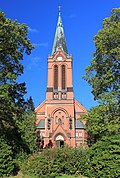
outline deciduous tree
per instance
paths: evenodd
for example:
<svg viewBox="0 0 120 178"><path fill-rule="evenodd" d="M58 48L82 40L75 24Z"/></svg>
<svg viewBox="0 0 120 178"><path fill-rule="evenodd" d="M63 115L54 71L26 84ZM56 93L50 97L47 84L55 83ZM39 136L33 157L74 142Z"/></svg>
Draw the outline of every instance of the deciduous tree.
<svg viewBox="0 0 120 178"><path fill-rule="evenodd" d="M112 135L114 136L107 137L103 137L101 140L101 141L96 142L90 149L89 147L88 156L89 158L86 165L87 167L87 168L84 173L87 177L91 178L95 177L96 178L116 178L120 177L120 171L119 167L120 157L120 135Z"/></svg>
<svg viewBox="0 0 120 178"><path fill-rule="evenodd" d="M119 75L120 63L120 8L112 9L112 13L110 17L103 20L103 25L102 29L98 31L98 34L94 37L95 41L96 50L94 53L94 57L91 61L91 65L86 68L86 75L84 77L92 87L92 92L94 96L95 100L99 100L99 106L94 107L89 111L87 116L84 116L87 122L86 128L88 135L88 142L89 146L91 146L88 152L87 175L89 177L104 177L102 178L112 177L116 178L120 176L120 173L118 165L120 160L119 154L120 146L120 105L120 79Z"/></svg>
<svg viewBox="0 0 120 178"><path fill-rule="evenodd" d="M96 50L93 55L94 57L91 61L91 65L86 68L86 76L84 77L92 87L92 92L95 98L95 99L99 99L103 101L104 102L109 101L112 99L117 102L119 102L120 100L120 95L119 91L120 87L120 76L119 72L120 66L120 8L112 9L112 13L110 17L103 20L103 24L102 29L98 31L98 33L94 38L95 42Z"/></svg>
<svg viewBox="0 0 120 178"><path fill-rule="evenodd" d="M8 129L10 125L11 126L15 127L16 123L15 122L15 118L20 118L20 115L23 110L24 106L24 99L23 97L26 92L25 89L25 83L17 83L16 79L23 73L23 66L20 61L23 60L23 54L25 53L29 55L30 54L33 47L30 41L27 37L27 33L28 33L27 27L25 24L21 24L16 20L9 20L11 19L5 17L5 15L1 10L0 13L0 127L3 131L4 130Z"/></svg>
<svg viewBox="0 0 120 178"><path fill-rule="evenodd" d="M120 116L120 75L119 71L120 67L120 8L112 9L112 13L110 17L104 19L103 21L103 25L102 29L98 31L98 34L94 37L96 49L94 53L94 57L91 61L91 65L86 68L86 76L84 76L84 79L86 79L88 83L92 86L92 92L94 96L94 98L100 102L100 106L98 106L92 109L91 110L88 114L87 118L88 124L88 129L92 133L99 137L101 137L103 133L106 134L106 133L111 134L117 134L119 130Z"/></svg>
<svg viewBox="0 0 120 178"><path fill-rule="evenodd" d="M1 10L0 13L0 139L1 139L5 140L1 146L1 152L5 154L5 146L6 148L6 158L4 157L2 158L7 160L11 159L10 164L6 163L6 168L3 166L4 162L0 162L0 167L4 168L0 171L3 171L3 176L10 174L12 170L13 165L12 160L15 156L21 149L21 148L27 151L31 150L30 149L29 146L25 143L21 135L21 133L17 122L18 120L20 121L22 117L22 113L24 112L25 108L24 94L26 93L25 83L18 83L16 79L23 73L23 65L21 64L21 60L23 60L24 54L30 55L31 51L33 47L30 41L27 36L28 32L27 27L25 24L21 24L16 20L12 20L8 18L7 19L5 15ZM5 174L4 173L4 169L6 169Z"/></svg>

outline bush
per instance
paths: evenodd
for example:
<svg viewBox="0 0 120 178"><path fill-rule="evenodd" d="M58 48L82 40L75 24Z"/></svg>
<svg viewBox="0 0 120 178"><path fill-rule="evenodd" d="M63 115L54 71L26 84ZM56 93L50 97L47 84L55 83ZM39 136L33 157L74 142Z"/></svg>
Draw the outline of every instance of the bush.
<svg viewBox="0 0 120 178"><path fill-rule="evenodd" d="M107 136L102 138L100 142L99 140L96 144L93 144L91 148L88 151L88 156L89 158L87 164L86 163L87 168L85 172L88 177L91 178L101 178L99 177L106 178L116 178L120 177L120 166L119 168L120 162L120 135L117 135L113 136Z"/></svg>
<svg viewBox="0 0 120 178"><path fill-rule="evenodd" d="M78 174L82 173L85 169L86 159L86 151L79 148L71 148L65 147L67 148L58 148L45 150L44 149L42 153L35 154L29 157L24 163L22 167L22 171L24 174L35 175L42 178L46 178L50 177L53 178L57 176L58 175L66 174L70 175L74 174Z"/></svg>
<svg viewBox="0 0 120 178"><path fill-rule="evenodd" d="M13 155L11 147L5 142L5 139L1 138L0 139L0 177L2 177L9 176L13 171L15 167L14 161L13 159Z"/></svg>

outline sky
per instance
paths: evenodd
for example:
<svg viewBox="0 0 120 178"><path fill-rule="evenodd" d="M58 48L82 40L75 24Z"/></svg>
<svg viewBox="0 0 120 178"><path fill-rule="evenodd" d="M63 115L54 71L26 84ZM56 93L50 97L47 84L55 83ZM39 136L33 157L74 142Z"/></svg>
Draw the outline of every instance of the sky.
<svg viewBox="0 0 120 178"><path fill-rule="evenodd" d="M81 78L85 75L85 68L90 65L90 61L93 57L92 55L95 50L94 40L93 38L102 27L102 23L103 19L111 15L111 10L114 8L120 7L120 0L0 0L0 9L5 13L7 17L13 20L17 19L19 23L23 23L27 24L28 28L28 36L35 47L30 56L24 55L24 60L21 62L24 66L24 74L18 78L18 82L26 82L27 93L25 96L26 99L32 96L36 108L46 98L47 76L47 60L48 54L51 54L58 16L58 6L61 5L61 12L65 35L69 54L72 54L73 58L73 77L74 97L88 110L93 107L97 104L91 92L91 88L86 81Z"/></svg>

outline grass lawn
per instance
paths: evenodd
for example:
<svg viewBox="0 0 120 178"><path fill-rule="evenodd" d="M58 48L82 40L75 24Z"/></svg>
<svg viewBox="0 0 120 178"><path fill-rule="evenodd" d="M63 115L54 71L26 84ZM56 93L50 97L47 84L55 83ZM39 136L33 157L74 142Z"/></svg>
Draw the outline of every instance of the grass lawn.
<svg viewBox="0 0 120 178"><path fill-rule="evenodd" d="M72 175L73 176L68 175L64 175L62 176L58 176L55 178L86 178L82 176L78 176Z"/></svg>
<svg viewBox="0 0 120 178"><path fill-rule="evenodd" d="M35 176L23 175L20 171L17 176L12 176L8 178L37 178ZM56 178L86 178L82 176L78 176L72 175L73 176L69 175L65 175L61 176L57 176ZM48 178L49 178L49 177L48 176Z"/></svg>
<svg viewBox="0 0 120 178"><path fill-rule="evenodd" d="M35 176L23 175L21 171L20 171L17 176L11 176L8 178L37 178Z"/></svg>

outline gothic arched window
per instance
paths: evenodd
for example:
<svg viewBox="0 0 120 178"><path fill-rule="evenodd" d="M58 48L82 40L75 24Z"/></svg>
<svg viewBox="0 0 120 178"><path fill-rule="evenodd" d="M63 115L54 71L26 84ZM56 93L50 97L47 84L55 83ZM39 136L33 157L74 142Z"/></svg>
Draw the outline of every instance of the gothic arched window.
<svg viewBox="0 0 120 178"><path fill-rule="evenodd" d="M58 90L58 66L56 64L54 67L54 89L57 90Z"/></svg>
<svg viewBox="0 0 120 178"><path fill-rule="evenodd" d="M66 84L65 74L66 75L65 65L62 65L62 90L65 90L66 85L65 87Z"/></svg>
<svg viewBox="0 0 120 178"><path fill-rule="evenodd" d="M72 129L72 117L70 115L69 121L70 129Z"/></svg>

